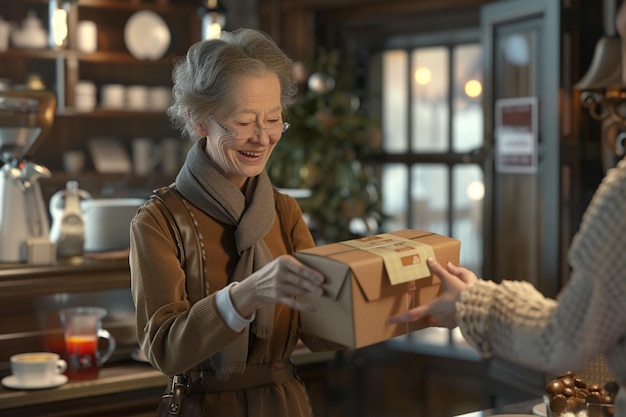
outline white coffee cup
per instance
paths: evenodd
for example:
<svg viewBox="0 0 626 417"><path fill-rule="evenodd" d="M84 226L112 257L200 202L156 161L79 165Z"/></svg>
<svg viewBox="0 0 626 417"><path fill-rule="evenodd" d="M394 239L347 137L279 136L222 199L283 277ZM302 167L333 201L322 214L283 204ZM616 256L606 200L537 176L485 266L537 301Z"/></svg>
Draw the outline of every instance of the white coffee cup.
<svg viewBox="0 0 626 417"><path fill-rule="evenodd" d="M172 97L171 88L162 86L149 87L148 98L148 104L150 109L156 111L162 111L167 109L170 105Z"/></svg>
<svg viewBox="0 0 626 417"><path fill-rule="evenodd" d="M76 84L75 91L75 107L77 111L82 112L89 112L94 110L96 106L96 87L94 83L90 81L82 80Z"/></svg>
<svg viewBox="0 0 626 417"><path fill-rule="evenodd" d="M159 145L151 138L140 137L138 138L134 138L132 142L132 153L134 170L135 174L141 176L150 174L162 160L163 153Z"/></svg>
<svg viewBox="0 0 626 417"><path fill-rule="evenodd" d="M86 156L85 152L77 150L69 150L63 153L63 165L66 172L70 174L77 174L81 172L84 168L85 164Z"/></svg>
<svg viewBox="0 0 626 417"><path fill-rule="evenodd" d="M83 21L79 21L77 25L77 49L82 52L89 53L96 52L97 48L97 27L94 21L85 20Z"/></svg>
<svg viewBox="0 0 626 417"><path fill-rule="evenodd" d="M121 84L104 84L101 89L101 101L102 107L110 109L121 109L125 107L126 99L126 87Z"/></svg>
<svg viewBox="0 0 626 417"><path fill-rule="evenodd" d="M54 382L55 377L62 373L67 369L67 365L66 361L60 358L59 354L48 352L31 352L13 355L10 358L11 369L13 374L17 379L18 383L23 386L35 385L39 386L49 384Z"/></svg>
<svg viewBox="0 0 626 417"><path fill-rule="evenodd" d="M134 110L146 110L148 107L148 87L141 85L129 85L126 90L126 104L129 109Z"/></svg>
<svg viewBox="0 0 626 417"><path fill-rule="evenodd" d="M180 169L181 161L181 144L179 139L175 138L166 138L161 141L161 151L163 155L161 163L161 168L164 174L172 175L175 174Z"/></svg>

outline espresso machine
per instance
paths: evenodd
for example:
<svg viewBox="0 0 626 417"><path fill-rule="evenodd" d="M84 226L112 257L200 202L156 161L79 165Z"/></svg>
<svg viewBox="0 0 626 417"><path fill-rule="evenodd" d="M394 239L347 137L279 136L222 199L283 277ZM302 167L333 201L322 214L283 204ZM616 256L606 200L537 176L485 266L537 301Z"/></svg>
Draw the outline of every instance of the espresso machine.
<svg viewBox="0 0 626 417"><path fill-rule="evenodd" d="M56 97L51 91L0 91L0 168L0 262L25 262L36 263L43 258L48 258L47 252L54 247L49 240L49 218L38 179L51 177L49 169L31 161L31 156L36 146L48 133L52 126L55 117Z"/></svg>

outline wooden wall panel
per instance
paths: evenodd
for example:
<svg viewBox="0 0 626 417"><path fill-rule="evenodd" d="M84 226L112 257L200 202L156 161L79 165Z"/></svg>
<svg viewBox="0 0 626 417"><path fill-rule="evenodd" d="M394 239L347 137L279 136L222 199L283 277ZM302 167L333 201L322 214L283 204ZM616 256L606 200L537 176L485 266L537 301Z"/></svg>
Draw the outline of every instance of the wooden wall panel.
<svg viewBox="0 0 626 417"><path fill-rule="evenodd" d="M490 2L486 0L391 0L384 2L376 0L258 0L259 28L269 33L294 59L309 62L313 61L318 47L322 46L328 49L341 48L347 44L358 42L374 46L390 36L440 30L442 28L477 27L480 6Z"/></svg>

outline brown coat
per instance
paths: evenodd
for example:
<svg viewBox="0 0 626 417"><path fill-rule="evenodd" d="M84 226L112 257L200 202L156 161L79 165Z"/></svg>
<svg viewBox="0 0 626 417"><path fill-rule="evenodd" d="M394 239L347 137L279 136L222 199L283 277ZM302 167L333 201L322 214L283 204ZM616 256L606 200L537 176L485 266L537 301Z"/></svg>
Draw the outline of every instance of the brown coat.
<svg viewBox="0 0 626 417"><path fill-rule="evenodd" d="M175 241L164 218L153 203L149 203L138 212L131 224L131 287L136 309L138 339L144 353L153 365L167 375L173 375L189 369L209 369L205 361L232 341L239 334L229 328L218 311L215 302L215 292L226 286L237 260L234 238L234 227L220 223L192 205L192 210L199 223L199 230L204 240L209 295L191 307L185 293L185 272L180 268ZM272 416L306 417L311 415L308 397L300 381L295 379L280 385L270 385L242 390L205 394L206 415L231 417ZM276 363L289 359L299 338L312 350L337 349L336 345L299 333L299 312L277 303L275 310L275 321L272 335L267 341L252 335L247 365ZM291 197L275 192L277 215L272 229L265 238L265 242L274 257L314 246L314 242L297 203ZM294 247L287 247L290 240Z"/></svg>

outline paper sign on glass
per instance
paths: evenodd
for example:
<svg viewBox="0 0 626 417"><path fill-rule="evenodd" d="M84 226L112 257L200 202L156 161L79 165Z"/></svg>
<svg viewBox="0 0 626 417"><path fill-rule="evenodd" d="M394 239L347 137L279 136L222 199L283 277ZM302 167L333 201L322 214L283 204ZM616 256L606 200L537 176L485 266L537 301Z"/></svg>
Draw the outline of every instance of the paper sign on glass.
<svg viewBox="0 0 626 417"><path fill-rule="evenodd" d="M496 103L496 118L495 131L496 153L496 168L497 172L516 173L536 173L538 164L538 118L537 113L538 101L536 97L521 97L519 98L499 99Z"/></svg>

